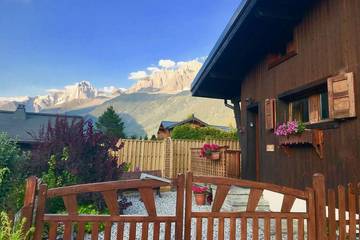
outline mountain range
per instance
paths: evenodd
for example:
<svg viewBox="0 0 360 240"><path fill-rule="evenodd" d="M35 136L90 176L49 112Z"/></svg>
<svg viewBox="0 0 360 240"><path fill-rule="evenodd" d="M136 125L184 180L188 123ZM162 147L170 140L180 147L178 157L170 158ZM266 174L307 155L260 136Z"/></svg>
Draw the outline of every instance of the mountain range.
<svg viewBox="0 0 360 240"><path fill-rule="evenodd" d="M88 81L82 81L73 85L66 86L62 89L50 89L46 95L30 97L31 96L15 97L0 97L0 109L7 110L15 110L17 104L25 104L27 111L57 113L64 113L89 117L95 119L105 111L107 107L111 105L121 117L125 124L125 131L127 135L135 135L140 136L156 134L156 130L162 120L181 121L191 114L195 114L197 117L210 124L227 126L234 125L233 115L231 110L225 107L222 101L210 99L192 97L189 91L191 83L201 67L201 63L197 60L191 60L193 61L173 63L171 67L153 67L149 68L145 71L138 72L133 76L136 83L128 89L112 87L105 87L101 89L96 88Z"/></svg>

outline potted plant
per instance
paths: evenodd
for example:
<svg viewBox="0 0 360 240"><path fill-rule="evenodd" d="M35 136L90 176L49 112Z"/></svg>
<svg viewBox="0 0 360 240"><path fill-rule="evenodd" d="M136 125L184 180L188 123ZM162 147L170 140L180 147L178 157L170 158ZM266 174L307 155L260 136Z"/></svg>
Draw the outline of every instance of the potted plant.
<svg viewBox="0 0 360 240"><path fill-rule="evenodd" d="M195 201L197 205L205 205L206 201L206 193L208 189L208 187L204 186L193 185L192 188L192 190L195 196Z"/></svg>
<svg viewBox="0 0 360 240"><path fill-rule="evenodd" d="M202 157L206 157L207 159L214 160L219 160L220 158L220 149L219 145L215 144L204 144L202 148L201 147L200 156Z"/></svg>

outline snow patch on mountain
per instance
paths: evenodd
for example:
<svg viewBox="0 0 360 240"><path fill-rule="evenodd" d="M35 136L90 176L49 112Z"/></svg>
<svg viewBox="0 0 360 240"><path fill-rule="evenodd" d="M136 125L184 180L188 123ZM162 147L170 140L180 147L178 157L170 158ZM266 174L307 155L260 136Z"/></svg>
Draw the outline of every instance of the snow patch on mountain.
<svg viewBox="0 0 360 240"><path fill-rule="evenodd" d="M25 104L28 111L33 111L38 112L47 108L53 108L59 107L62 105L76 101L83 103L87 100L92 100L97 98L101 98L110 99L120 95L127 90L122 88L117 88L113 86L100 89L95 88L89 81L83 81L70 85L66 86L62 89L48 89L48 94L40 96L32 97L0 97L0 107L4 108L8 108L12 109L18 104Z"/></svg>

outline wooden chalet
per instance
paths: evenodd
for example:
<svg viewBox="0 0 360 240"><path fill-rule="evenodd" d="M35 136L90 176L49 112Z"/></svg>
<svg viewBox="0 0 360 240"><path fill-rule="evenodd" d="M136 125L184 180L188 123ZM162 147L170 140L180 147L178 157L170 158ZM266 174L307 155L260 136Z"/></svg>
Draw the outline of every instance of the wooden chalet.
<svg viewBox="0 0 360 240"><path fill-rule="evenodd" d="M191 89L193 96L224 99L226 106L231 107L234 111L242 149L242 176L246 178L300 188L311 185L312 174L319 172L324 174L329 187L360 180L360 119L357 117L360 113L360 0L303 0L299 1L285 0L244 0L231 19L194 81ZM275 136L274 130L278 125L291 120L303 121L307 129L304 134L287 137Z"/></svg>
<svg viewBox="0 0 360 240"><path fill-rule="evenodd" d="M179 122L171 121L161 121L157 134L157 139L161 140L166 138L171 137L171 133L174 128L181 125L190 124L193 128L206 127L211 127L216 128L223 131L228 131L232 130L228 127L224 126L220 126L210 125L207 123L203 121L193 115L187 119L184 120Z"/></svg>

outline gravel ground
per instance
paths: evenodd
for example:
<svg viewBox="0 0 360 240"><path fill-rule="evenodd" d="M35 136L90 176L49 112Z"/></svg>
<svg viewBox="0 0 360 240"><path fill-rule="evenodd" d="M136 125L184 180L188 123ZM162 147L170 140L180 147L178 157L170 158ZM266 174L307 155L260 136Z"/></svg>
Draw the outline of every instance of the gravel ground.
<svg viewBox="0 0 360 240"><path fill-rule="evenodd" d="M166 192L162 193L162 197L160 198L156 195L156 207L158 215L175 215L176 203L176 192ZM147 213L142 202L139 200L139 195L133 195L131 196L127 196L128 200L132 202L133 205L127 209L124 214L127 215L147 215ZM210 211L212 206L198 206L193 203L193 211ZM225 239L229 239L229 221L227 218L225 221ZM248 239L252 239L252 224L250 220L248 222L248 229L247 231ZM203 239L206 239L207 229L207 221L205 218L203 221ZM238 218L236 229L236 239L240 239L240 221ZM217 239L218 222L216 218L214 221L214 239ZM160 239L164 239L165 229L165 225L161 223L160 228ZM259 221L259 238L262 239L263 237L263 225L262 221ZM112 228L112 239L116 239L117 232L115 223ZM141 239L141 224L137 224L137 239ZM125 224L124 235L127 240L129 229L129 224ZM196 232L196 227L194 219L192 225L192 235L194 239ZM149 239L152 239L153 228L152 224L149 224ZM172 239L174 239L174 231L175 223L172 226ZM103 240L103 233L100 232L99 239ZM90 239L90 237L86 239Z"/></svg>

